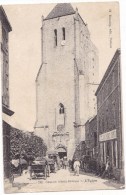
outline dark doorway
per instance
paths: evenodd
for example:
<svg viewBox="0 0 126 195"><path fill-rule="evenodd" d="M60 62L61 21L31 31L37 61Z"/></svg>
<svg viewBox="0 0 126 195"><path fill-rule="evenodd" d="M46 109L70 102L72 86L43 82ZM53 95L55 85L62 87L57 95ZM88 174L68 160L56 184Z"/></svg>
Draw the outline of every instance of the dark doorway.
<svg viewBox="0 0 126 195"><path fill-rule="evenodd" d="M61 159L67 156L67 152L58 152L59 156L60 160Z"/></svg>
<svg viewBox="0 0 126 195"><path fill-rule="evenodd" d="M106 149L106 154L110 159L112 157L111 144L111 142L109 141L105 142L107 143L107 149L106 147L107 151Z"/></svg>
<svg viewBox="0 0 126 195"><path fill-rule="evenodd" d="M65 146L61 144L59 144L56 149L56 150L58 153L60 159L65 158L63 157L67 157L67 150Z"/></svg>

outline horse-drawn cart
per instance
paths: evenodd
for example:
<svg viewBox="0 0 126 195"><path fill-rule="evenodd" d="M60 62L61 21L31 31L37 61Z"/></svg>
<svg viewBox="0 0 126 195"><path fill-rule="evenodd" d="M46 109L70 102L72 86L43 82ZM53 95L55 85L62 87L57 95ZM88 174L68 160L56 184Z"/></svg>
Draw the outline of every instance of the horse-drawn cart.
<svg viewBox="0 0 126 195"><path fill-rule="evenodd" d="M44 177L45 180L48 174L48 167L47 160L45 158L39 157L35 159L36 160L32 162L31 167L31 177L33 178L37 178Z"/></svg>

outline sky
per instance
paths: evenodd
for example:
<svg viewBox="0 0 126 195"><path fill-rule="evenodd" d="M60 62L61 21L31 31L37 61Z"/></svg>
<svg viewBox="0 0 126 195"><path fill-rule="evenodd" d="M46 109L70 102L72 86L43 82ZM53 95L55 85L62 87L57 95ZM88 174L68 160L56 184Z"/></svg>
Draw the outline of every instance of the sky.
<svg viewBox="0 0 126 195"><path fill-rule="evenodd" d="M41 64L41 30L40 32L41 24L41 17L43 14L45 18L56 4L37 4L21 5L3 5L4 8L12 27L12 31L9 35L9 66L10 70L9 74L10 92L10 108L16 113L9 119L9 123L13 126L20 129L27 131L33 131L36 118L36 94L35 81L37 73ZM79 12L85 23L87 23L91 38L92 42L94 43L98 50L99 54L99 83L102 78L117 48L120 48L119 16L118 7L118 3L71 3L74 9L77 7ZM112 36L112 48L110 48L110 36ZM113 30L111 35L109 33L110 28ZM109 15L111 15L111 21L109 19ZM110 21L112 23L109 26ZM111 9L111 13L109 12ZM8 118L5 119L8 120Z"/></svg>

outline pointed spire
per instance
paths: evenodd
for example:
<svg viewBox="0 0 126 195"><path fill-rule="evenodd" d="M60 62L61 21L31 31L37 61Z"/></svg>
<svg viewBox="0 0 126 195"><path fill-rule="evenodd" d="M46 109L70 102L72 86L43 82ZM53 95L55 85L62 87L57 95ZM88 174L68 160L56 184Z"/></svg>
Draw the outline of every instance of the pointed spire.
<svg viewBox="0 0 126 195"><path fill-rule="evenodd" d="M45 19L46 20L55 18L68 15L75 14L75 11L70 3L60 3L56 5L53 9L48 15Z"/></svg>

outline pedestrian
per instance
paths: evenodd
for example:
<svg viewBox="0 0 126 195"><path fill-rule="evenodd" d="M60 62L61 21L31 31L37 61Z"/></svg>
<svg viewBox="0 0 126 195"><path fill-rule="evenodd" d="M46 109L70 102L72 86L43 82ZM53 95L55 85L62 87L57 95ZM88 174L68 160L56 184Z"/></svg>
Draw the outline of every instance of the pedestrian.
<svg viewBox="0 0 126 195"><path fill-rule="evenodd" d="M102 178L105 178L106 176L107 175L110 179L110 168L111 170L110 159L108 155L107 158L105 169L102 175Z"/></svg>
<svg viewBox="0 0 126 195"><path fill-rule="evenodd" d="M75 159L73 157L71 164L72 171L74 171L74 165Z"/></svg>
<svg viewBox="0 0 126 195"><path fill-rule="evenodd" d="M84 167L84 164L82 158L80 161L80 167L83 171Z"/></svg>
<svg viewBox="0 0 126 195"><path fill-rule="evenodd" d="M63 168L66 169L67 165L67 158L65 156L63 159Z"/></svg>
<svg viewBox="0 0 126 195"><path fill-rule="evenodd" d="M50 176L50 168L48 155L46 155L45 158L45 162L47 169L47 174L49 178Z"/></svg>
<svg viewBox="0 0 126 195"><path fill-rule="evenodd" d="M63 159L60 159L60 167L63 168Z"/></svg>
<svg viewBox="0 0 126 195"><path fill-rule="evenodd" d="M75 175L79 176L79 172L80 164L79 160L76 158L73 166L74 166L74 175Z"/></svg>
<svg viewBox="0 0 126 195"><path fill-rule="evenodd" d="M29 161L28 169L29 177L30 181L32 178L32 172L31 161Z"/></svg>
<svg viewBox="0 0 126 195"><path fill-rule="evenodd" d="M69 159L68 163L69 167L69 169L73 168L71 167L72 165L72 161Z"/></svg>
<svg viewBox="0 0 126 195"><path fill-rule="evenodd" d="M58 155L57 158L57 162L58 170L61 168L60 163L60 159Z"/></svg>
<svg viewBox="0 0 126 195"><path fill-rule="evenodd" d="M96 165L97 170L96 171L96 175L101 176L101 174L104 173L100 171L102 171L101 167L102 169L102 162L100 161L101 162L97 161L97 167Z"/></svg>

